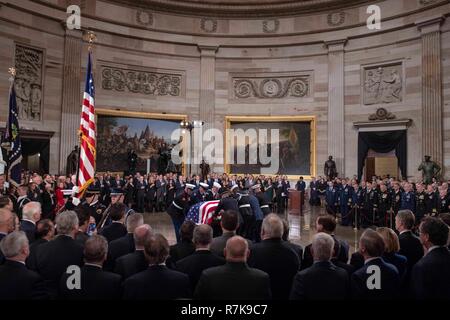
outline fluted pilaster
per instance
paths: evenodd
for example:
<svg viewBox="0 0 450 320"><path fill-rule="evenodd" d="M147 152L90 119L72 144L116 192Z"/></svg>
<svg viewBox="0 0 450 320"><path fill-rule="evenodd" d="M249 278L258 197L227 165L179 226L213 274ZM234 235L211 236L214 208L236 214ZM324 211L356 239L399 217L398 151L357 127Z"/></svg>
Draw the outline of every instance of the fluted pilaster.
<svg viewBox="0 0 450 320"><path fill-rule="evenodd" d="M443 16L416 22L421 33L422 49L422 149L423 155L430 155L432 159L442 165L443 163L443 146L442 101L442 86L441 63L441 43L440 26L444 20Z"/></svg>
<svg viewBox="0 0 450 320"><path fill-rule="evenodd" d="M64 48L63 82L62 99L61 135L60 156L60 172L65 174L66 168L66 160L72 149L79 143L77 133L80 124L81 100L82 95L80 91L81 73L82 32L79 30L72 30L66 29Z"/></svg>
<svg viewBox="0 0 450 320"><path fill-rule="evenodd" d="M200 52L200 86L199 109L199 120L204 121L203 132L206 130L214 127L215 117L215 59L218 48L217 46L198 45ZM204 135L206 139L210 139L210 135ZM194 152L202 152L202 150L194 150ZM198 166L194 167L198 169Z"/></svg>
<svg viewBox="0 0 450 320"><path fill-rule="evenodd" d="M347 41L346 39L341 39L339 40L324 42L328 49L328 154L332 156L336 162L337 169L339 176L345 176L344 167L344 155L345 151L344 136L344 67L344 47Z"/></svg>

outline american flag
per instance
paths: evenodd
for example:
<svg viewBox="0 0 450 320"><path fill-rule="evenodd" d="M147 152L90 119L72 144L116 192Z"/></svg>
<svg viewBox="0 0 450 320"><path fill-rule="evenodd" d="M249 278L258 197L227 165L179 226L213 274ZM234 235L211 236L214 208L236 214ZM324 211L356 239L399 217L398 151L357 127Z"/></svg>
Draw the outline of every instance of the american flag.
<svg viewBox="0 0 450 320"><path fill-rule="evenodd" d="M213 201L207 201L198 203L192 206L187 213L185 220L190 220L197 224L211 224L213 220L213 215L220 201L218 199Z"/></svg>
<svg viewBox="0 0 450 320"><path fill-rule="evenodd" d="M96 152L96 126L95 121L94 98L95 93L94 86L94 81L92 71L91 54L89 51L85 88L82 107L80 129L81 143L78 174L77 173L78 198L82 195L88 186L94 181Z"/></svg>

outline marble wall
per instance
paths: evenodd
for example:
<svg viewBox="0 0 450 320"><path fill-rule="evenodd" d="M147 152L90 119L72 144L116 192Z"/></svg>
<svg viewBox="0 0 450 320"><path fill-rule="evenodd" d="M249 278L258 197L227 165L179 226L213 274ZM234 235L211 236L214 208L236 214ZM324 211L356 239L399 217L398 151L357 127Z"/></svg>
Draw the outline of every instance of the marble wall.
<svg viewBox="0 0 450 320"><path fill-rule="evenodd" d="M350 176L355 175L357 166L357 133L354 122L366 121L381 106L400 119L407 118L413 121L408 130L408 177L419 178L417 167L425 152L432 152L444 166L447 178L450 173L450 22L446 18L450 13L450 4L446 1L394 0L372 1L382 9L382 29L370 30L366 27L367 4L282 17L240 18L184 15L128 6L110 1L20 0L14 1L0 0L0 66L0 126L5 124L8 90L8 67L14 65L15 44L42 49L44 54L42 108L42 119L38 121L20 121L23 128L54 132L50 148L50 172L64 172L65 159L76 139L76 129L79 119L78 112L84 85L87 50L86 38L82 36L87 29L95 31L97 39L93 49L96 90L96 108L129 111L186 114L192 120L204 119L209 127L224 128L225 116L280 116L316 116L316 174L322 174L324 161L330 153L336 158L340 173ZM173 75L180 80L172 93L146 92L131 89L117 90L107 76L111 70L138 71L158 76ZM282 82L297 79L308 79L308 92L303 92L304 82L297 83L296 92L277 95L272 92L254 93L248 98L236 94L235 79L278 79ZM67 32L63 23L66 19L65 6L74 3L82 6L82 31ZM436 55L439 51L440 67L433 61L430 68L426 62ZM443 85L441 94L428 87L430 83ZM443 96L440 104L435 98L427 99L431 94ZM433 32L432 41L427 41L429 32ZM377 84L377 79L381 79L382 89ZM216 166L215 170L222 171L223 166Z"/></svg>

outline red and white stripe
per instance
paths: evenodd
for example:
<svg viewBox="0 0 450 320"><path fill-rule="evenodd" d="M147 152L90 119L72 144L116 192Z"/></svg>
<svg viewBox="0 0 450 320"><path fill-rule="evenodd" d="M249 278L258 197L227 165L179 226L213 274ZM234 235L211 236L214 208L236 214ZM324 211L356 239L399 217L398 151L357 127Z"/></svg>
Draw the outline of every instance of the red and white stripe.
<svg viewBox="0 0 450 320"><path fill-rule="evenodd" d="M95 172L95 159L96 137L95 111L94 108L94 100L88 92L84 92L84 95L82 108L80 129L81 133L81 143L79 168L78 183L79 191L82 191L93 181Z"/></svg>
<svg viewBox="0 0 450 320"><path fill-rule="evenodd" d="M213 215L220 201L219 200L216 200L212 201L208 201L202 204L199 209L199 219L201 224L211 224L211 223L213 219Z"/></svg>

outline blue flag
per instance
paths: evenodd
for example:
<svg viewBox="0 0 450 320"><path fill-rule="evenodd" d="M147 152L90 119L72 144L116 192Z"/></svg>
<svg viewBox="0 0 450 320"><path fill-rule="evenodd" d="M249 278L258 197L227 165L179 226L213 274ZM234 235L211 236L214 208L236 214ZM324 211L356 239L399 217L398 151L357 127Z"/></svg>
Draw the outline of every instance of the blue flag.
<svg viewBox="0 0 450 320"><path fill-rule="evenodd" d="M17 113L16 95L14 85L12 85L10 90L9 103L9 114L2 146L9 150L7 162L8 166L8 177L10 183L17 186L21 184L21 173L22 165L21 167L22 155L21 142L19 134L18 111Z"/></svg>

